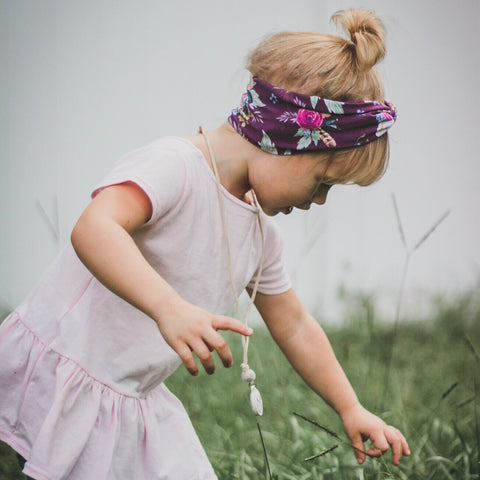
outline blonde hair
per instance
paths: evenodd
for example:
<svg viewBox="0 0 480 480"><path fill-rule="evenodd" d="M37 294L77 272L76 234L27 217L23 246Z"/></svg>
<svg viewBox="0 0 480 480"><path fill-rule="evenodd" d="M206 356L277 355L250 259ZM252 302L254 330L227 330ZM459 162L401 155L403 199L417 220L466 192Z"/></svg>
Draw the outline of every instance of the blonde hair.
<svg viewBox="0 0 480 480"><path fill-rule="evenodd" d="M383 85L375 66L385 56L385 29L381 20L372 11L361 9L351 9L336 12L330 20L344 28L349 38L314 32L282 32L273 34L265 38L249 55L246 66L252 75L281 88L308 95L315 95L337 101L353 101L366 100L384 102ZM388 133L373 142L364 146L330 152L318 152L327 163L341 163L343 174L338 183L355 183L361 185L368 185L375 182L384 174L388 161Z"/></svg>

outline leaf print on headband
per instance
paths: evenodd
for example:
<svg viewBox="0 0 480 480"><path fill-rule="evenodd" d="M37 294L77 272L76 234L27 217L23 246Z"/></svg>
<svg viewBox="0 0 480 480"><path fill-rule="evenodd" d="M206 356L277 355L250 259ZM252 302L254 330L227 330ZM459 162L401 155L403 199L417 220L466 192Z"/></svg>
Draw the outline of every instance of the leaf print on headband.
<svg viewBox="0 0 480 480"><path fill-rule="evenodd" d="M335 101L327 99L324 99L324 102L329 112L337 114L343 114L344 112L343 106L343 102Z"/></svg>
<svg viewBox="0 0 480 480"><path fill-rule="evenodd" d="M265 107L265 105L260 99L258 94L255 90L251 89L250 89L248 90L247 91L248 101L250 106L253 107Z"/></svg>
<svg viewBox="0 0 480 480"><path fill-rule="evenodd" d="M326 147L331 148L336 147L336 142L333 137L324 130L320 128L313 130L299 128L297 132L294 136L297 137L301 137L297 144L297 149L302 150L310 146L310 145L313 142L316 147L321 140Z"/></svg>
<svg viewBox="0 0 480 480"><path fill-rule="evenodd" d="M296 134L295 133L295 137L301 137L300 139L297 143L297 149L300 150L307 148L312 142L313 138L312 139L314 131L307 129L299 128ZM318 135L318 139L314 140L314 143L317 144L320 137Z"/></svg>
<svg viewBox="0 0 480 480"><path fill-rule="evenodd" d="M279 116L277 118L280 122L285 123L297 123L297 112L291 112L287 111L285 112L284 112Z"/></svg>
<svg viewBox="0 0 480 480"><path fill-rule="evenodd" d="M259 143L260 148L264 151L273 154L278 155L278 152L274 144L271 139L265 131L262 131L263 135L261 140Z"/></svg>
<svg viewBox="0 0 480 480"><path fill-rule="evenodd" d="M293 103L301 107L305 107L304 108L307 106L305 102L298 98L298 96L295 96L294 100L293 98Z"/></svg>

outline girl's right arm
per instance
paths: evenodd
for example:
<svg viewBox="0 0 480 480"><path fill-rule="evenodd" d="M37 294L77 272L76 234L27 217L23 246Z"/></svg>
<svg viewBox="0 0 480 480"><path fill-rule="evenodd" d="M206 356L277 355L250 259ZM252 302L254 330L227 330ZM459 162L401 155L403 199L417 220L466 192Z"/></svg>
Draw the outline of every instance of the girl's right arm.
<svg viewBox="0 0 480 480"><path fill-rule="evenodd" d="M285 293L274 295L257 294L255 303L273 337L292 365L311 388L327 402L339 415L342 420L345 430L350 439L359 463L364 463L365 455L380 456L391 446L393 454L392 458L393 464L398 465L402 456L410 454L408 445L402 433L365 409L360 403L342 368L336 358L327 336L315 319L306 311L294 291L291 289ZM368 438L374 444L366 450L364 443Z"/></svg>
<svg viewBox="0 0 480 480"><path fill-rule="evenodd" d="M248 336L253 332L242 323L230 317L214 315L182 299L178 294L150 265L143 256L130 235L143 226L153 213L149 198L133 181L105 188L92 201L83 213L74 228L71 237L72 244L79 258L99 281L116 294L152 318L157 324L163 337L181 358L187 369L193 376L199 373L193 357L192 352L196 353L208 374L214 373L215 365L210 351L216 350L225 367L232 366L232 355L226 341L218 334L217 330L229 330Z"/></svg>

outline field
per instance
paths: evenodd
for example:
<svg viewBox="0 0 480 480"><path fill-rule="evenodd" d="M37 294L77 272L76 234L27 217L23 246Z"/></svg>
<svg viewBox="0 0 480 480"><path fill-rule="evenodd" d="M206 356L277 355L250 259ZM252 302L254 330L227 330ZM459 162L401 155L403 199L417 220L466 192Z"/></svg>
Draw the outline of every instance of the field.
<svg viewBox="0 0 480 480"><path fill-rule="evenodd" d="M369 458L363 466L358 466L335 413L307 388L289 366L266 332L257 327L250 349L250 363L257 373L258 385L264 399L265 413L259 420L269 464L268 472L256 420L249 409L246 385L239 378L240 343L238 338L228 337L238 364L228 371L218 366L218 372L211 378L204 373L193 379L181 367L167 384L183 400L220 479L335 480L389 479L428 480L463 480L480 478L480 419L478 391L480 382L480 305L475 291L449 303L437 299L437 312L429 319L399 323L396 327L379 321L376 317L373 304L366 298L358 299L352 307L353 317L341 328L327 328L330 340L360 399L365 406L402 430L409 442L412 456L403 459L400 467L392 466L389 453L380 459ZM15 465L13 454L5 445L0 445L0 480L23 479ZM340 439L297 416L293 412L303 415L338 435ZM316 456L336 446L332 451Z"/></svg>

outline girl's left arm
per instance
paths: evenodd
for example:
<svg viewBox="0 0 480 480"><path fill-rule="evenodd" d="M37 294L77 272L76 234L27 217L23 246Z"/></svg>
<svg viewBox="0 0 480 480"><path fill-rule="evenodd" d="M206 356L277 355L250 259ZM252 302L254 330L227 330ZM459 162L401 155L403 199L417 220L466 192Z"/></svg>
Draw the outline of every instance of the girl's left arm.
<svg viewBox="0 0 480 480"><path fill-rule="evenodd" d="M359 463L365 461L365 449L363 441L370 439L374 446L366 452L369 456L380 456L391 446L393 454L392 462L397 466L402 456L410 454L407 442L400 431L389 425L362 407L342 368L336 358L329 341L321 327L305 309L292 289L278 295L266 295L258 293L255 303L272 336L291 364L308 385L328 403L339 415L343 422L345 431L356 449L355 454Z"/></svg>

